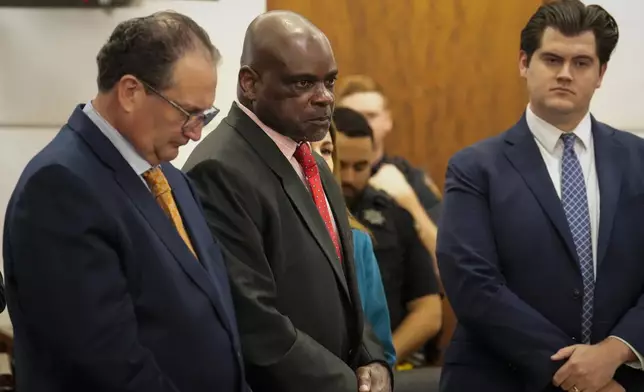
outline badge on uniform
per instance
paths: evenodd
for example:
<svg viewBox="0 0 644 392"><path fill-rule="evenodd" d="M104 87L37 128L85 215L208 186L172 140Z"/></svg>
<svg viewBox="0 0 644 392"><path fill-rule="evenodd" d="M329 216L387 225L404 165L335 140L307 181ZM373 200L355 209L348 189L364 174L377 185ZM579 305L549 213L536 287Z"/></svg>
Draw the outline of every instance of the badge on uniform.
<svg viewBox="0 0 644 392"><path fill-rule="evenodd" d="M363 219L370 223L374 225L378 225L379 226L384 224L385 222L385 218L381 212L377 210L372 209L368 209L363 211Z"/></svg>

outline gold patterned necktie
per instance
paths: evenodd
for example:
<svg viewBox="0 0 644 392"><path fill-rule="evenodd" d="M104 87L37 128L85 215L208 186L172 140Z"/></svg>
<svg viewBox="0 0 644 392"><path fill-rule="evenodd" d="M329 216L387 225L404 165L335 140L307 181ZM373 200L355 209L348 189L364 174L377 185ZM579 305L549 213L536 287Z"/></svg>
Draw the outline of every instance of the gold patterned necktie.
<svg viewBox="0 0 644 392"><path fill-rule="evenodd" d="M197 257L181 218L177 205L172 195L171 188L167 180L160 167L155 167L148 170L142 175L149 187L157 202L172 222L182 239L193 254Z"/></svg>

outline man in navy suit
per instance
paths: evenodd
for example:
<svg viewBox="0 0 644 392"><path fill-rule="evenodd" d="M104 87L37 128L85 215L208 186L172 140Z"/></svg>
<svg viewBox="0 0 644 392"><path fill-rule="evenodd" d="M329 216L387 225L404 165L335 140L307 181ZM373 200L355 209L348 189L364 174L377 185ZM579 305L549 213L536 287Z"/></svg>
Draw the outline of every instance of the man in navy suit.
<svg viewBox="0 0 644 392"><path fill-rule="evenodd" d="M603 79L610 56L618 41L618 28L614 19L601 7L568 0L542 6L531 18L521 33L520 72L527 81L530 102L523 117L508 131L458 152L448 163L444 209L438 237L438 260L444 285L459 322L446 354L441 383L441 392L478 390L501 392L563 390L577 392L644 391L644 374L641 370L644 345L644 243L640 230L644 220L644 140L601 123L589 114L590 100Z"/></svg>
<svg viewBox="0 0 644 392"><path fill-rule="evenodd" d="M218 113L213 104L217 81L216 66L219 56L204 30L188 17L170 11L120 23L98 55L98 94L90 103L78 106L54 140L32 159L23 173L8 205L4 236L4 254L9 310L14 325L17 389L24 392L113 391L150 392L247 392L231 295L220 248L211 235L194 192L185 176L167 162L177 157L179 146L200 138L202 127Z"/></svg>

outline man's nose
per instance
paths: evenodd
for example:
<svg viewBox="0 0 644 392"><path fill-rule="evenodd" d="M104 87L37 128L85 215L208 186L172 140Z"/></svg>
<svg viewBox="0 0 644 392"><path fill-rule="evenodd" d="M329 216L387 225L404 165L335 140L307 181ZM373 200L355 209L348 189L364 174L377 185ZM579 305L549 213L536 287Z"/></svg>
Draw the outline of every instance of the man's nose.
<svg viewBox="0 0 644 392"><path fill-rule="evenodd" d="M322 83L316 87L312 100L314 104L321 106L328 106L334 104L334 94L326 85Z"/></svg>
<svg viewBox="0 0 644 392"><path fill-rule="evenodd" d="M184 131L184 135L193 141L197 141L200 140L202 134L203 126L204 125L199 125Z"/></svg>
<svg viewBox="0 0 644 392"><path fill-rule="evenodd" d="M564 63L560 69L558 74L557 77L559 79L570 81L573 79L571 71L571 64L568 62L564 62Z"/></svg>

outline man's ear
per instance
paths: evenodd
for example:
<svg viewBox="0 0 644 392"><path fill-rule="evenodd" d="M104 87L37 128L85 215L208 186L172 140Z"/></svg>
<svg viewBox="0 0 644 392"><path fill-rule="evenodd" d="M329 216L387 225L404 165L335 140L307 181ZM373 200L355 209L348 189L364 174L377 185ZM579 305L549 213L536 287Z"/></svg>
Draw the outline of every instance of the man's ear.
<svg viewBox="0 0 644 392"><path fill-rule="evenodd" d="M526 77L529 65L529 61L527 52L521 51L520 50L519 63L520 76L524 78Z"/></svg>
<svg viewBox="0 0 644 392"><path fill-rule="evenodd" d="M608 65L607 63L600 66L600 72L598 81L596 87L598 90L601 86L603 81L603 78L607 69L607 65Z"/></svg>
<svg viewBox="0 0 644 392"><path fill-rule="evenodd" d="M239 71L238 78L239 86L242 92L243 96L247 99L251 101L255 101L257 94L257 87L256 85L259 79L259 75L249 66L242 66Z"/></svg>
<svg viewBox="0 0 644 392"><path fill-rule="evenodd" d="M118 99L123 109L128 113L133 111L136 107L141 105L142 101L146 94L144 86L132 75L126 74L118 81L115 87Z"/></svg>

